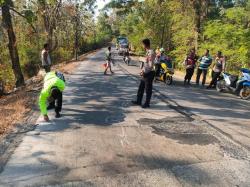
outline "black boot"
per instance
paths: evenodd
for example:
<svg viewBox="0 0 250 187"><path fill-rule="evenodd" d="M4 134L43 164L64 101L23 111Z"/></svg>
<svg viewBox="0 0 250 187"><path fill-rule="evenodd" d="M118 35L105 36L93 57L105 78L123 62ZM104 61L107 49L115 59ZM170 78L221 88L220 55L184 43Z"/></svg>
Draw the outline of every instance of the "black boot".
<svg viewBox="0 0 250 187"><path fill-rule="evenodd" d="M58 112L57 111L55 117L58 118L62 117L60 116L62 115Z"/></svg>
<svg viewBox="0 0 250 187"><path fill-rule="evenodd" d="M48 107L47 106L47 110L50 110L55 108L55 103L50 103Z"/></svg>
<svg viewBox="0 0 250 187"><path fill-rule="evenodd" d="M150 104L144 103L146 104L142 105L142 108L147 109L145 108L150 108Z"/></svg>
<svg viewBox="0 0 250 187"><path fill-rule="evenodd" d="M134 105L141 105L141 103L137 101L132 101L130 102Z"/></svg>

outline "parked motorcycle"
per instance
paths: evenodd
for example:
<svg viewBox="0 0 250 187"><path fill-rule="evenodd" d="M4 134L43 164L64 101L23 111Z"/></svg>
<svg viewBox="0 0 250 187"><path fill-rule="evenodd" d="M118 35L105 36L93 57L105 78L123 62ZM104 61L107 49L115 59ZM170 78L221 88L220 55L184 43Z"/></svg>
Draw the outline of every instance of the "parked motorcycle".
<svg viewBox="0 0 250 187"><path fill-rule="evenodd" d="M159 65L158 69L159 68L161 69L157 70L156 65L157 67L156 63L154 67L156 72L155 80L158 80L163 82L167 84L165 85L171 85L173 81L173 76L174 72L173 68L167 66L167 64L163 62L164 63L157 64Z"/></svg>
<svg viewBox="0 0 250 187"><path fill-rule="evenodd" d="M246 100L250 98L250 70L246 69L242 69L241 71L243 75L242 77L242 81L243 81L242 87L240 91L240 94L239 94L242 99Z"/></svg>
<svg viewBox="0 0 250 187"><path fill-rule="evenodd" d="M250 99L250 81L245 82L243 83L243 87L240 92L240 97L245 100L246 100Z"/></svg>
<svg viewBox="0 0 250 187"><path fill-rule="evenodd" d="M250 70L245 69L241 69L242 75L243 75L240 80L239 77L235 75L232 75L228 73L222 73L222 75L217 83L216 87L217 91L221 92L224 91L229 91L233 93L238 93L237 90L239 90L239 94L242 99L249 99L250 97ZM242 84L240 88L238 86L239 83L236 82L240 81Z"/></svg>
<svg viewBox="0 0 250 187"><path fill-rule="evenodd" d="M227 91L235 92L236 88L236 84L238 80L238 76L229 74L230 73L223 72L219 79L217 83L216 88L218 92Z"/></svg>

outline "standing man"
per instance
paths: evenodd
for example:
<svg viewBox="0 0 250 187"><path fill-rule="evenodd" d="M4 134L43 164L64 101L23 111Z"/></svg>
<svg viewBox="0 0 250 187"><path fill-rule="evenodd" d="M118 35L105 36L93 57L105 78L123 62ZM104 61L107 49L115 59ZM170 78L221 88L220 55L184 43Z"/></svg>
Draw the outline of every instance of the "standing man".
<svg viewBox="0 0 250 187"><path fill-rule="evenodd" d="M184 65L186 69L186 74L184 80L184 85L189 84L187 85L191 85L190 82L194 73L194 71L196 64L198 58L195 52L195 49L192 49L190 52L190 53L186 58L184 62Z"/></svg>
<svg viewBox="0 0 250 187"><path fill-rule="evenodd" d="M65 80L63 74L62 74L58 72L50 72L46 74L44 80L44 85L42 90L40 94L39 101L39 105L41 113L44 117L45 122L46 121L49 121L49 119L47 111L49 109L55 108L55 113L56 113L55 117L58 118L61 116L60 114L62 107L62 93L65 88ZM47 103L49 103L49 105L47 108Z"/></svg>
<svg viewBox="0 0 250 187"><path fill-rule="evenodd" d="M223 56L221 51L218 51L217 55L215 59L215 64L212 71L212 79L208 87L207 86L208 90L210 88L215 88L217 84L218 79L221 73L225 71L226 61L225 62L225 57Z"/></svg>
<svg viewBox="0 0 250 187"><path fill-rule="evenodd" d="M155 74L154 69L153 71L155 57L155 53L154 52L151 48L149 39L145 39L142 41L143 45L143 46L146 51L146 58L144 64L142 68L141 74L142 78L140 83L137 95L137 100L131 102L135 105L141 105L144 93L144 90L146 90L146 99L145 104L141 107L144 108L149 108L150 106L150 102L152 94L153 82Z"/></svg>
<svg viewBox="0 0 250 187"><path fill-rule="evenodd" d="M112 47L108 47L108 51L106 53L106 62L107 60L104 73L105 76L107 74L107 70L110 69L110 72L113 74L114 73L111 68L112 59L111 48Z"/></svg>
<svg viewBox="0 0 250 187"><path fill-rule="evenodd" d="M49 44L45 43L47 44L44 44L44 48L41 53L41 55L42 67L44 68L46 73L50 72L51 66L51 59L49 53Z"/></svg>
<svg viewBox="0 0 250 187"><path fill-rule="evenodd" d="M197 71L196 84L199 85L201 73L202 75L203 73L202 86L204 86L206 82L206 78L208 69L212 62L212 58L209 53L209 51L210 50L206 49L204 56L203 56L198 60L200 63L198 68Z"/></svg>

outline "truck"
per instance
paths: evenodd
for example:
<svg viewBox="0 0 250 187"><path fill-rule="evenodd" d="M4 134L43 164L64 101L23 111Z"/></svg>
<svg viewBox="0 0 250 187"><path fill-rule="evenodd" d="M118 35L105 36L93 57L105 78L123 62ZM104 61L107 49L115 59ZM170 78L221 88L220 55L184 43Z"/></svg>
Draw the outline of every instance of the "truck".
<svg viewBox="0 0 250 187"><path fill-rule="evenodd" d="M122 36L121 36L117 38L117 47L118 53L119 55L123 55L128 49L129 51L129 43L127 38Z"/></svg>

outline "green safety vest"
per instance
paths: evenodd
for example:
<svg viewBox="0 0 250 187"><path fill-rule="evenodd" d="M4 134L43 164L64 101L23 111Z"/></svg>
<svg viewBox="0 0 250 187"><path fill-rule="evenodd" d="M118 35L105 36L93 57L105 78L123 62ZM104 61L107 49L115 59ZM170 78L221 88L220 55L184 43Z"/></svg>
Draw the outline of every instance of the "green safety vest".
<svg viewBox="0 0 250 187"><path fill-rule="evenodd" d="M40 110L42 114L43 115L47 115L47 101L48 99L51 95L51 91L52 87L56 87L62 92L65 88L65 82L59 78L57 77L55 72L50 72L46 74L44 80L44 85L39 97L39 104Z"/></svg>

